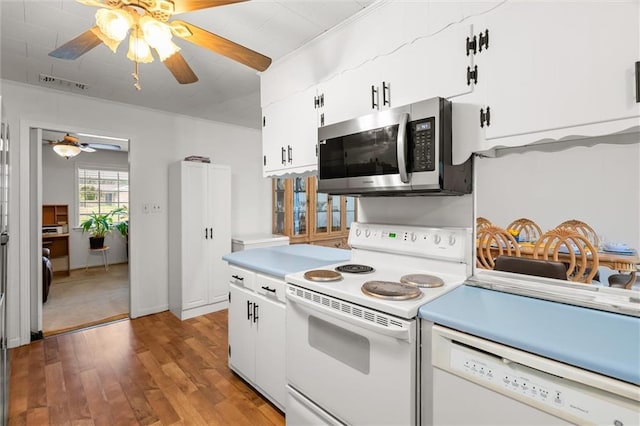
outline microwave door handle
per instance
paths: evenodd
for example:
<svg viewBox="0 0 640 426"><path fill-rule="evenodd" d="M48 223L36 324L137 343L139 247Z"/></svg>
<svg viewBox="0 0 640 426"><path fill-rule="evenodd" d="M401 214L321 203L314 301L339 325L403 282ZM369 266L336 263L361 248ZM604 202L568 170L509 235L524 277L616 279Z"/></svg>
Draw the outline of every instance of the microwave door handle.
<svg viewBox="0 0 640 426"><path fill-rule="evenodd" d="M401 181L404 183L409 183L409 179L407 167L407 135L406 129L408 121L409 115L408 113L403 113L400 117L398 132L397 137L397 157L398 167L400 175Z"/></svg>

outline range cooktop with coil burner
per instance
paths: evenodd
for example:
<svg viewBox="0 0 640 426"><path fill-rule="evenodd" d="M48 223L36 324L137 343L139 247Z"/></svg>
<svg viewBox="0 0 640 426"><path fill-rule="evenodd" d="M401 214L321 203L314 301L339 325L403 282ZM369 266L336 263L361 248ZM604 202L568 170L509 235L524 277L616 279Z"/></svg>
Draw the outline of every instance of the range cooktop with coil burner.
<svg viewBox="0 0 640 426"><path fill-rule="evenodd" d="M334 281L310 281L305 276L306 271L285 276L288 286L295 286L404 318L415 318L419 307L460 285L471 275L471 228L441 228L353 223L349 237L349 243L352 248L351 262L325 266L325 269L340 272L341 279ZM371 267L373 270L366 273L351 273L342 271L342 267L353 264ZM373 295L372 286L362 287L366 282L385 282L380 294ZM404 292L415 294L408 298ZM395 285L397 294L392 291ZM382 288L378 285L373 287Z"/></svg>

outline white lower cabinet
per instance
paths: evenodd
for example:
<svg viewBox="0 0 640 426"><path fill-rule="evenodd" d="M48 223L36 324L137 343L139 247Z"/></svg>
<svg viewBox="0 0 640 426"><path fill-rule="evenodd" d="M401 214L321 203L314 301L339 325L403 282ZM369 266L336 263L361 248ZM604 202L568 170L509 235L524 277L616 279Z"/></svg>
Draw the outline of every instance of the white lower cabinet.
<svg viewBox="0 0 640 426"><path fill-rule="evenodd" d="M284 412L286 396L285 363L285 318L284 281L259 274L255 274L254 290L246 287L236 278L232 276L230 282L228 323L229 363L230 368L241 376ZM239 276L239 268L235 267L232 275ZM246 277L254 273L246 270L241 276Z"/></svg>

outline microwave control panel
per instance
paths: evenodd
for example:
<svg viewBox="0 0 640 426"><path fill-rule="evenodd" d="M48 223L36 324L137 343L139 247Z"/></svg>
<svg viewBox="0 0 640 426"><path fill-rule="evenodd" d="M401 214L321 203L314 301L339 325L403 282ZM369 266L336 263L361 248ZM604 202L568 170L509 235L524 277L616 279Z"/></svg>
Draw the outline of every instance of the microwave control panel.
<svg viewBox="0 0 640 426"><path fill-rule="evenodd" d="M435 126L435 117L430 117L409 122L409 133L411 142L410 172L434 171L436 167Z"/></svg>

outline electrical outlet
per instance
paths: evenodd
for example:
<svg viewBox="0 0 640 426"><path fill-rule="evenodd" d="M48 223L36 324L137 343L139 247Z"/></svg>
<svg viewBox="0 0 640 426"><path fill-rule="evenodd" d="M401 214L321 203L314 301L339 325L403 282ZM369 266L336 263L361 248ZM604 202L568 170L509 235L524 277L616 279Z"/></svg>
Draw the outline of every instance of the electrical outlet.
<svg viewBox="0 0 640 426"><path fill-rule="evenodd" d="M159 213L161 211L160 204L158 203L153 203L152 206L152 212L155 213Z"/></svg>
<svg viewBox="0 0 640 426"><path fill-rule="evenodd" d="M144 215L145 214L148 214L150 211L150 204L148 203L144 203L142 206Z"/></svg>

